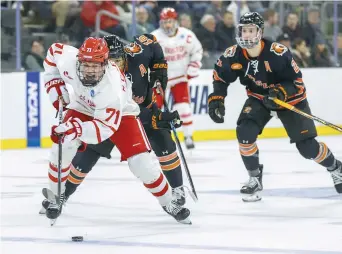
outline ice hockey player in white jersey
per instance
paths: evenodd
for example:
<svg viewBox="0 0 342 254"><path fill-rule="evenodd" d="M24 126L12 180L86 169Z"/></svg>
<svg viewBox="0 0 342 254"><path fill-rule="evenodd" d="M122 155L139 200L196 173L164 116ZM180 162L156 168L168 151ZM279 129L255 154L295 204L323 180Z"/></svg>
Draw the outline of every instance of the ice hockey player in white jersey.
<svg viewBox="0 0 342 254"><path fill-rule="evenodd" d="M193 120L189 90L189 80L199 75L199 72L202 65L201 62L203 51L201 44L194 33L188 29L179 26L177 20L177 12L172 8L164 8L160 14L160 28L159 28L151 33L155 36L162 47L165 58L168 63L168 87L174 99L174 109L178 111L183 122L182 128L184 132L186 148L190 149L194 149L193 134Z"/></svg>
<svg viewBox="0 0 342 254"><path fill-rule="evenodd" d="M127 160L131 171L158 200L162 207L179 222L190 224L190 211L177 205L176 199L172 197L172 191L165 177L162 173L159 164L154 162L150 153L151 148L141 123L137 116L140 112L139 107L132 99L131 84L120 71L116 65L108 62L109 50L105 39L89 37L79 49L66 45L55 43L49 49L44 64L44 81L46 90L54 107L58 110L58 99L63 98L64 106L68 106L62 124L52 127L51 139L54 143L52 147L48 173L51 191L57 196L57 187L58 136L62 135L62 191L60 202L51 202L46 211L46 216L51 219L55 219L60 215L64 201L65 184L70 171L77 171L72 167L71 162L77 151L85 148L87 144L97 144L109 139L114 142L121 154L121 161ZM71 97L66 87L66 83L72 87L75 96Z"/></svg>

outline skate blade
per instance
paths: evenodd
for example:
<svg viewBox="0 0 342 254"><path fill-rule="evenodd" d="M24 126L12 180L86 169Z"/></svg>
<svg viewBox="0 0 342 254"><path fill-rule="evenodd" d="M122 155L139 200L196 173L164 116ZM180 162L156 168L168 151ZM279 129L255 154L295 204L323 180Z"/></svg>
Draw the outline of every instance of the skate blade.
<svg viewBox="0 0 342 254"><path fill-rule="evenodd" d="M259 192L257 192L251 195L247 195L242 197L242 201L245 202L256 202L261 200L262 198Z"/></svg>
<svg viewBox="0 0 342 254"><path fill-rule="evenodd" d="M50 226L54 226L57 220L58 219L51 219L50 222Z"/></svg>
<svg viewBox="0 0 342 254"><path fill-rule="evenodd" d="M43 215L46 214L46 209L43 207L42 207L39 212L39 214Z"/></svg>
<svg viewBox="0 0 342 254"><path fill-rule="evenodd" d="M178 221L179 223L188 225L192 225L192 223L190 219L188 218L186 218L186 219Z"/></svg>

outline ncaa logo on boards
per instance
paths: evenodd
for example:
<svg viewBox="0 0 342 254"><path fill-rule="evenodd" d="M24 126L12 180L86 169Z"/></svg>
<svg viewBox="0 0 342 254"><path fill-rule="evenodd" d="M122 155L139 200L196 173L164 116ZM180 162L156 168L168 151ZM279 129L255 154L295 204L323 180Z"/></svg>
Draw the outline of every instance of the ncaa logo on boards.
<svg viewBox="0 0 342 254"><path fill-rule="evenodd" d="M26 117L27 145L29 147L40 147L40 72L27 72L26 75Z"/></svg>

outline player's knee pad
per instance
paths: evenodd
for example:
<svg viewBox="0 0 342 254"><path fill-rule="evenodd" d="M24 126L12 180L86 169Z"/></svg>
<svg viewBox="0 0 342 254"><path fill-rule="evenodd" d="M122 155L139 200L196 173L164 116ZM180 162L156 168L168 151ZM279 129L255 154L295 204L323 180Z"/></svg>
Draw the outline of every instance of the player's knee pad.
<svg viewBox="0 0 342 254"><path fill-rule="evenodd" d="M260 131L260 129L258 125L255 121L247 119L246 120L242 120L239 124L236 129L237 138L240 144L241 143L251 144L255 142Z"/></svg>
<svg viewBox="0 0 342 254"><path fill-rule="evenodd" d="M192 114L191 105L188 103L183 102L181 103L177 103L173 105L173 109L178 111L179 114L182 121L183 121L183 125L191 124L192 122Z"/></svg>
<svg viewBox="0 0 342 254"><path fill-rule="evenodd" d="M153 159L152 154L145 152L146 153L141 153L133 156L127 159L129 167L131 171L134 175L145 183L149 183L152 182L158 178L160 173L159 169L159 165L157 160Z"/></svg>
<svg viewBox="0 0 342 254"><path fill-rule="evenodd" d="M141 153L133 156L127 159L131 172L144 183L144 185L159 201L161 205L164 205L171 201L172 196L172 192L170 187L165 176L161 171L158 161L154 159L150 153L146 152L145 153Z"/></svg>
<svg viewBox="0 0 342 254"><path fill-rule="evenodd" d="M316 157L319 152L319 144L316 140L315 138L310 138L295 143L298 150L303 157L307 159L312 159Z"/></svg>

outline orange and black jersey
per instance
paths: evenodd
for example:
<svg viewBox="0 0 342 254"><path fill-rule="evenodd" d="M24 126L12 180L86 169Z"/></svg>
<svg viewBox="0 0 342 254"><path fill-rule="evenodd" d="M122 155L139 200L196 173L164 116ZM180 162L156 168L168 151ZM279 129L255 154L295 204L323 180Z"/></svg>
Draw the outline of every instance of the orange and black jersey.
<svg viewBox="0 0 342 254"><path fill-rule="evenodd" d="M149 83L149 74L148 70L153 66L154 61L164 59L164 55L161 47L154 36L150 34L145 34L138 36L134 37L134 41L126 46L125 45L125 50L127 57L127 66L126 75L132 82L132 89L134 98L139 98L137 102L140 106L141 109L146 107L150 107L153 100L153 95L152 88Z"/></svg>
<svg viewBox="0 0 342 254"><path fill-rule="evenodd" d="M302 74L293 58L289 49L285 46L279 43L263 39L261 42L262 49L260 55L254 58L249 57L246 50L237 45L227 48L223 55L221 55L214 67L213 78L214 94L226 96L229 84L239 78L242 85L246 86L247 94L261 100L267 94L269 89L279 84L284 87L288 97L287 102L294 105L306 98L305 86L302 80Z"/></svg>

